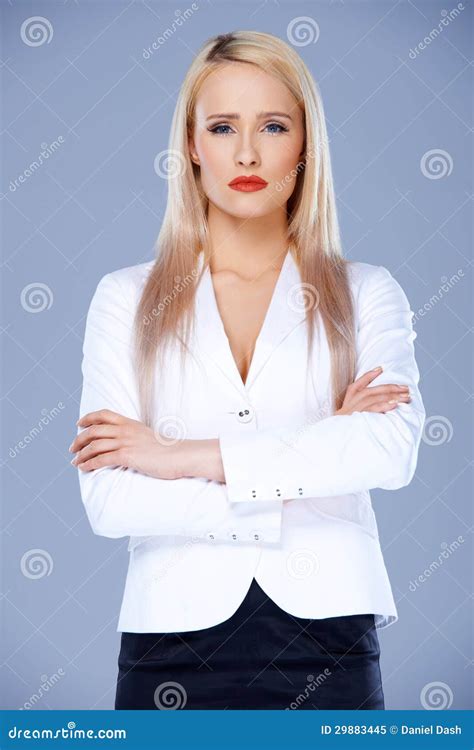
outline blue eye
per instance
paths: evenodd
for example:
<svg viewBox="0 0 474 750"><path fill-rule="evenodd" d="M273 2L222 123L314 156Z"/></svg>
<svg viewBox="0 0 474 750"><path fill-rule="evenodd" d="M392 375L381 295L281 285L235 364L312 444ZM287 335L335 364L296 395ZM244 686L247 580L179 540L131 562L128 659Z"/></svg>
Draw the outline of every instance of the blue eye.
<svg viewBox="0 0 474 750"><path fill-rule="evenodd" d="M218 125L211 129L209 129L211 133L215 133L219 135L225 135L229 134L227 132L223 133L222 132L218 132L218 129L223 128L229 128L230 126L223 124L222 125Z"/></svg>
<svg viewBox="0 0 474 750"><path fill-rule="evenodd" d="M274 123L270 123L265 127L276 127L281 129L277 131L273 131L273 133L284 132L288 132L288 128L287 128L281 124L276 122Z"/></svg>
<svg viewBox="0 0 474 750"><path fill-rule="evenodd" d="M230 126L226 124L220 124L208 129L212 133L219 135L229 135ZM288 128L283 125L279 123L274 122L272 123L268 123L265 128L273 127L271 128L278 128L278 130L266 131L276 135L281 132L288 132ZM224 132L220 129L225 128L229 129Z"/></svg>

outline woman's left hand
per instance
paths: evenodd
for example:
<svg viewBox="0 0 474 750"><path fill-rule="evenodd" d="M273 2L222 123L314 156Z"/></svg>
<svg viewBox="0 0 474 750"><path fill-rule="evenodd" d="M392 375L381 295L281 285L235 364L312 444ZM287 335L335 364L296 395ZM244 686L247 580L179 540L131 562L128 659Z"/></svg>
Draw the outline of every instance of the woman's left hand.
<svg viewBox="0 0 474 750"><path fill-rule="evenodd" d="M141 422L106 409L85 414L77 424L85 429L76 436L69 450L77 454L72 463L83 471L89 471L107 466L121 466L130 468L157 478L174 479L182 475L178 466L179 446L176 440L170 440L159 435Z"/></svg>

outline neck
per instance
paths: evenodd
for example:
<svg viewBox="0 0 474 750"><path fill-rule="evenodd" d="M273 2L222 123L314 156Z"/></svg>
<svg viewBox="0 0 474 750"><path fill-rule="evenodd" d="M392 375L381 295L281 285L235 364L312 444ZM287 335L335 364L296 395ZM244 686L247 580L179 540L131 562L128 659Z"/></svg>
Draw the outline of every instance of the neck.
<svg viewBox="0 0 474 750"><path fill-rule="evenodd" d="M212 274L224 270L230 270L243 274L248 277L256 277L270 268L280 269L283 264L288 248L288 230L286 210L279 210L268 215L248 219L232 216L219 210L209 202L208 217L208 223L211 246L210 269Z"/></svg>

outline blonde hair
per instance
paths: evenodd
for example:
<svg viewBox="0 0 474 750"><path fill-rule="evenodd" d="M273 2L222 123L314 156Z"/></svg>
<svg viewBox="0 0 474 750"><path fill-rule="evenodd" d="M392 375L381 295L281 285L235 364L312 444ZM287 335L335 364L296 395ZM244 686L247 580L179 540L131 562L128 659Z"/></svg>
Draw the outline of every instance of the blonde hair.
<svg viewBox="0 0 474 750"><path fill-rule="evenodd" d="M288 246L297 264L305 289L317 290L317 307L326 331L331 359L331 381L333 410L340 408L347 386L353 381L355 368L354 319L353 304L347 272L347 262L342 255L326 126L321 98L316 84L304 62L288 44L273 35L254 31L238 31L213 37L205 43L193 61L184 79L173 116L169 142L170 154L179 157L177 174L168 180L168 199L165 213L156 243L156 258L139 300L134 323L135 363L142 421L153 428L155 396L155 368L159 354L160 367L164 369L166 347L172 341L179 341L182 357L186 357L187 341L193 327L196 283L181 284L179 295L173 292L177 281L196 278L199 253L203 251L204 260L201 276L210 260L210 242L207 219L207 199L201 188L199 167L192 162L189 154L188 139L193 130L196 100L202 83L216 67L228 62L248 63L270 72L289 88L303 114L305 137L305 154L297 174L294 190L287 204ZM314 297L308 293L305 298L309 359L312 350L315 327L314 314ZM172 305L162 303L173 297ZM152 314L160 306L160 315Z"/></svg>

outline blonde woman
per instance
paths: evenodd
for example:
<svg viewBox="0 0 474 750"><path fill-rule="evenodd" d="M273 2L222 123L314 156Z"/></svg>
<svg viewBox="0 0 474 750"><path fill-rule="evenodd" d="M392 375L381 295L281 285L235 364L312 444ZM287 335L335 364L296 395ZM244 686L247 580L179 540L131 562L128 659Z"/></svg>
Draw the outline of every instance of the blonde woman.
<svg viewBox="0 0 474 750"><path fill-rule="evenodd" d="M263 33L242 31L211 38L200 50L184 80L172 122L168 163L169 197L154 260L109 272L100 280L89 308L84 342L83 385L78 433L72 445L85 509L94 533L111 538L129 537L130 560L117 630L122 633L115 703L116 709L384 709L377 631L398 618L383 558L369 492L375 487L393 491L410 483L414 473L425 414L419 388L410 305L401 287L385 266L347 260L342 256L323 107L317 86L299 55L279 38Z"/></svg>

